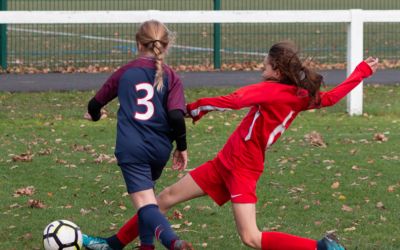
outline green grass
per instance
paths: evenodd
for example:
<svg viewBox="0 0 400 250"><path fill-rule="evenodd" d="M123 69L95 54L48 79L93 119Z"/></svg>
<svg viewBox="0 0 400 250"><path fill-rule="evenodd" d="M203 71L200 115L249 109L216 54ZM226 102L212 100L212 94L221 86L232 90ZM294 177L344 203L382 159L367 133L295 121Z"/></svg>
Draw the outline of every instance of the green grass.
<svg viewBox="0 0 400 250"><path fill-rule="evenodd" d="M354 249L371 250L400 249L398 230L400 191L399 167L400 161L398 147L400 140L400 86L370 86L365 88L365 116L350 117L344 113L345 103L323 110L301 114L280 140L267 153L265 171L259 182L258 189L257 219L259 227L266 230L277 230L312 238L319 238L327 230L336 230L350 250ZM106 236L112 233L135 213L125 192L124 182L116 163L95 163L94 159L101 154L112 156L114 147L117 103L113 101L107 108L109 114L107 119L94 123L81 119L92 92L44 93L0 93L0 249L41 249L42 230L51 221L57 219L69 219L78 224L85 233ZM218 208L209 198L205 197L176 206L185 218L171 220L171 224L182 224L178 231L183 238L193 242L198 250L207 242L207 249L246 249L239 240L232 217L230 204ZM193 168L214 156L247 111L211 113L196 125L187 122L190 159L189 168ZM190 89L186 91L188 102L203 96L221 95L233 89ZM312 147L304 139L304 135L316 130L323 136L327 148ZM167 168L157 186L158 190L176 181L179 174ZM36 192L31 196L13 197L16 189L34 185ZM12 156L30 152L33 156L31 162L12 161ZM41 200L47 206L42 209L28 207L28 199ZM381 143L374 140L374 133L384 133L389 140ZM353 209L349 213L342 210L343 204ZM341 185L336 190L330 187L336 181ZM376 207L380 201L385 208Z"/></svg>

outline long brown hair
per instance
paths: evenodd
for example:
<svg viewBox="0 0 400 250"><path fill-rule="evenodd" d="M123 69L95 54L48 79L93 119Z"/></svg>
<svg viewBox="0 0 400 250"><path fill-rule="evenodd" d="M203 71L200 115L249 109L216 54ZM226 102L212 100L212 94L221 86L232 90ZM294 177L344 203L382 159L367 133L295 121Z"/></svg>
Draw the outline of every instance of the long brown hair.
<svg viewBox="0 0 400 250"><path fill-rule="evenodd" d="M274 44L270 49L268 55L268 61L271 66L273 70L277 70L280 74L280 79L275 79L282 83L290 85L294 85L299 88L307 90L310 97L310 104L312 103L318 105L320 104L319 92L320 88L323 83L323 77L319 74L313 70L312 70L301 61L298 55L298 50L296 46L292 42L288 41L284 41Z"/></svg>
<svg viewBox="0 0 400 250"><path fill-rule="evenodd" d="M136 42L141 44L145 50L150 52L155 55L155 60L156 72L154 85L158 91L161 91L163 87L163 71L162 66L167 49L173 38L171 33L165 25L160 22L156 20L150 20L141 24L136 34Z"/></svg>

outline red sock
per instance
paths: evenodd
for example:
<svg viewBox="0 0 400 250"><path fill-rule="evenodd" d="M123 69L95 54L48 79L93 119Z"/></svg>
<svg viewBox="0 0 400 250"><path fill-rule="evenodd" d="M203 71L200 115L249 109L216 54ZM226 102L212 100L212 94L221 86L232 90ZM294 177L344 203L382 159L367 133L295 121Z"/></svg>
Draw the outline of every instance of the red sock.
<svg viewBox="0 0 400 250"><path fill-rule="evenodd" d="M125 245L127 245L135 239L139 235L138 216L136 213L134 216L121 227L117 234L117 237L120 241L122 243Z"/></svg>
<svg viewBox="0 0 400 250"><path fill-rule="evenodd" d="M139 250L154 250L155 248L155 246L153 245L141 245L139 248Z"/></svg>
<svg viewBox="0 0 400 250"><path fill-rule="evenodd" d="M317 241L315 240L300 237L279 232L262 232L262 250L287 250L291 249L302 250L317 250Z"/></svg>

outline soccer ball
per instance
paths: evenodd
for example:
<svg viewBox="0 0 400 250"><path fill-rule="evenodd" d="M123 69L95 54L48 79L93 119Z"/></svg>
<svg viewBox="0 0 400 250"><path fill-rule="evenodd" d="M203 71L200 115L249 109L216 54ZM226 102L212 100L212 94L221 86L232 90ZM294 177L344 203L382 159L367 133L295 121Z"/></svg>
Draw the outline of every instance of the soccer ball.
<svg viewBox="0 0 400 250"><path fill-rule="evenodd" d="M43 242L45 250L82 250L82 234L79 227L71 221L65 220L58 220L52 222L45 227L43 234Z"/></svg>

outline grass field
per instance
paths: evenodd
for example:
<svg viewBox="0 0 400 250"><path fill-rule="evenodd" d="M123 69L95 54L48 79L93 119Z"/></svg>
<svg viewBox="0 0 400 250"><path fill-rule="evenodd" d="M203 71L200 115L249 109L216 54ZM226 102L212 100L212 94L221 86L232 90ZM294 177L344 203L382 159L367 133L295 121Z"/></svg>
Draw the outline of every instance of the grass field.
<svg viewBox="0 0 400 250"><path fill-rule="evenodd" d="M137 25L118 24L84 25L80 24L72 25L41 25L32 24L28 25L8 25L8 59L10 66L31 66L39 68L51 68L64 67L72 65L77 66L99 65L116 66L129 60L135 52L134 36ZM311 57L319 63L342 64L346 61L346 24L301 24L221 24L221 57L222 63L239 63L255 61L259 62L272 44L281 40L289 39L295 41L304 52L305 56ZM213 1L177 0L132 1L122 0L107 1L101 0L72 1L48 0L8 0L9 10L146 10L150 9L167 10L213 10ZM172 50L168 62L173 65L213 65L213 24L169 24L170 29L177 32L176 46ZM400 2L393 0L374 1L366 0L331 1L327 0L305 0L299 1L287 0L277 1L247 0L237 1L221 0L221 6L222 10L324 10L357 8L370 10L395 9L400 9ZM400 56L399 48L398 24L382 23L384 24L365 23L364 48L366 54L397 62Z"/></svg>
<svg viewBox="0 0 400 250"><path fill-rule="evenodd" d="M265 171L258 184L258 226L265 230L277 230L317 239L327 230L336 230L349 249L376 250L400 249L399 230L400 200L399 155L400 129L400 86L367 86L365 90L365 115L358 117L350 117L344 113L345 103L322 111L308 112L301 114L286 133L267 153ZM69 219L78 224L85 233L105 236L114 233L121 224L133 215L134 211L125 192L124 182L116 164L109 161L114 149L117 102L112 102L107 108L109 117L95 124L82 119L87 102L94 92L52 92L48 93L0 93L0 250L41 249L42 230L50 222L56 219ZM203 197L175 207L183 214L183 219L171 219L172 225L181 226L177 230L182 237L193 242L197 249L247 249L241 243L236 233L229 204L219 208L209 198ZM211 113L195 126L187 120L190 160L189 168L193 168L214 156L246 112ZM187 101L206 96L221 95L233 89L187 89ZM157 186L157 191L176 181L181 174L167 168ZM321 134L327 147L310 146L304 136L315 130ZM31 196L17 194L17 190L32 186L35 190ZM32 208L28 203L29 199L41 201L43 208ZM377 133L382 134L383 142L374 138Z"/></svg>

